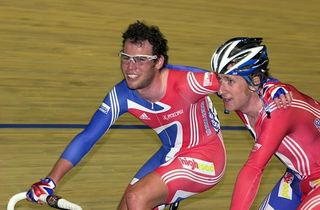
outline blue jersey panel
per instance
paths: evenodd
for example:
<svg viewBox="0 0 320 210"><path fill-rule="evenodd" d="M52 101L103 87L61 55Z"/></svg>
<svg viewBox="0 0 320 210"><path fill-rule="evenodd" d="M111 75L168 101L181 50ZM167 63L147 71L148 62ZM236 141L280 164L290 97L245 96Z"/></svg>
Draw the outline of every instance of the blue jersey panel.
<svg viewBox="0 0 320 210"><path fill-rule="evenodd" d="M87 127L80 133L75 137L62 154L61 158L68 160L75 166L82 159L93 146L101 137L114 123L120 116L128 110L126 97L127 99L128 89L125 81L122 81L113 88L107 95L104 99L103 102L93 116Z"/></svg>

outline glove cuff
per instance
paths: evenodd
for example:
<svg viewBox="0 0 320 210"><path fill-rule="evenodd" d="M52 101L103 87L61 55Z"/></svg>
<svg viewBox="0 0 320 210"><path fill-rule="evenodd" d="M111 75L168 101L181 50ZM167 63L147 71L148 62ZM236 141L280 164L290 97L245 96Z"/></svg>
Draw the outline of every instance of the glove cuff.
<svg viewBox="0 0 320 210"><path fill-rule="evenodd" d="M49 177L47 177L41 180L41 181L45 182L49 185L51 189L55 189L56 185L56 183Z"/></svg>

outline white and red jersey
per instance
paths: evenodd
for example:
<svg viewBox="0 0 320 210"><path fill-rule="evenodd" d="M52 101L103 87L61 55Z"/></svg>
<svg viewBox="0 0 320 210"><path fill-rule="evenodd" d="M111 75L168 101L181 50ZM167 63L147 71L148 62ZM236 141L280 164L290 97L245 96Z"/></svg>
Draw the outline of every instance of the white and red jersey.
<svg viewBox="0 0 320 210"><path fill-rule="evenodd" d="M219 122L212 107L211 101L206 95L209 93L216 92L218 88L218 82L213 72L201 73L196 73L183 71L169 70L166 93L160 101L152 103L142 99L138 101L130 99L127 100L128 112L140 119L145 124L157 132L164 146L171 150L172 154L184 148L188 149L193 147L210 143L214 140L221 138Z"/></svg>
<svg viewBox="0 0 320 210"><path fill-rule="evenodd" d="M157 102L151 102L144 99L134 90L128 88L126 81L124 80L119 83L109 92L84 131L77 135L65 151L62 156L76 165L80 160L121 115L128 112L140 120L146 125L153 129L158 135L164 148L168 150L168 157L173 157L175 153L182 149L186 149L201 145L209 144L217 140L222 141L219 121L210 99L207 95L217 91L219 86L217 79L216 74L212 72L195 72L184 70L176 70L168 69L167 89L165 94L161 100Z"/></svg>
<svg viewBox="0 0 320 210"><path fill-rule="evenodd" d="M168 74L165 96L156 102L150 102L141 97L138 92L129 88L125 80L121 81L109 92L85 129L73 139L62 155L62 158L68 160L76 165L100 138L123 113L130 113L156 132L162 142L162 146L138 172L133 179L132 184L139 180L150 172L155 172L159 174L168 187L169 194L165 202L169 203L209 189L219 182L224 173L226 164L225 151L220 129L220 124L214 108L210 99L207 95L218 91L219 84L215 72L209 72L194 68L183 67L178 69L174 68L167 68Z"/></svg>
<svg viewBox="0 0 320 210"><path fill-rule="evenodd" d="M271 118L268 118L264 109L261 109L258 120L254 126L250 126L247 116L239 111L237 113L241 119L254 136L255 142L247 161L241 170L238 176L232 200L231 209L241 210L245 209L249 209L258 190L263 170L273 155L274 154L289 168L296 172L302 180L302 184L305 180L308 185L315 181L320 179L320 104L315 100L303 94L291 85L286 85L291 91L293 95L292 105L286 109L282 108L277 108L275 103L265 96L264 99L269 105L271 113Z"/></svg>

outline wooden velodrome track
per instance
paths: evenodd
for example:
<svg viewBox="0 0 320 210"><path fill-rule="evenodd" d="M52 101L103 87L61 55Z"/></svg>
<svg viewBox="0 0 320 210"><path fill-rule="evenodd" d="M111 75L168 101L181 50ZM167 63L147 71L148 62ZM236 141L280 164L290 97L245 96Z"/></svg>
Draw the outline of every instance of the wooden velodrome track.
<svg viewBox="0 0 320 210"><path fill-rule="evenodd" d="M269 47L270 65L273 75L286 82L294 84L301 90L317 99L320 98L319 86L320 72L319 68L320 34L320 2L315 0L303 1L298 0L286 1L271 0L267 1L248 0L244 1L215 1L201 0L197 1L169 0L155 1L139 0L135 1L95 0L89 1L43 0L0 0L0 47L1 51L0 66L0 124L86 124L108 90L122 78L117 54L121 46L121 34L129 24L138 19L159 26L169 41L170 51L170 63L187 65L209 68L209 61L214 48L220 43L231 37L238 36L262 36ZM154 133L148 130L111 129L94 148L91 152L58 186L57 193L79 204L86 210L115 209L124 189L136 171L160 145ZM47 174L63 149L80 129L37 129L1 128L0 136L0 209L4 209L9 198L14 194L25 190L33 183ZM180 210L199 210L208 209L223 210L228 208L235 177L240 167L245 160L252 144L252 140L247 131L223 131L228 157L228 164L225 178L216 188L186 200L181 205ZM282 174L284 167L274 158L266 170L258 196L252 209L256 209L262 199ZM222 125L234 126L241 125L234 115L224 116L220 100L213 96L214 101L219 112ZM18 210L37 209L50 209L43 206L38 206L22 200L17 206ZM126 114L116 123L123 125L140 124Z"/></svg>

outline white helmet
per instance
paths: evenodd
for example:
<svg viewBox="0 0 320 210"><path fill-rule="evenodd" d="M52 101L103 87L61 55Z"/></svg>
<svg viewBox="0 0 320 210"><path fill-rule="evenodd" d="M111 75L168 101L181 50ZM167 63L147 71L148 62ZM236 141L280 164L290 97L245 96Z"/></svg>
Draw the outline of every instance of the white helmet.
<svg viewBox="0 0 320 210"><path fill-rule="evenodd" d="M223 44L216 50L212 56L211 61L211 69L216 72L220 74L235 75L243 76L248 82L251 82L250 75L257 72L266 72L269 60L267 53L267 49L265 45L261 45L262 38L237 37L229 40Z"/></svg>

